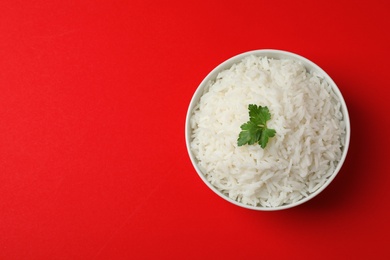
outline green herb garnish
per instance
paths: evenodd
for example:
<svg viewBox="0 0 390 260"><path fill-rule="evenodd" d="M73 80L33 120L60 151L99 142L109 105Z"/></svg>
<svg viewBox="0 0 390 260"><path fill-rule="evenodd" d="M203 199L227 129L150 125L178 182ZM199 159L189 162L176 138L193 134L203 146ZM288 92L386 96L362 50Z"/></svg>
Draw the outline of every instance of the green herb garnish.
<svg viewBox="0 0 390 260"><path fill-rule="evenodd" d="M249 112L249 116L250 120L246 123L240 126L242 130L239 134L239 137L237 141L238 146L243 146L241 145L247 144L251 145L257 143L264 149L268 142L269 138L275 136L276 130L267 128L267 121L271 119L271 115L267 106L264 107L251 104L248 106Z"/></svg>

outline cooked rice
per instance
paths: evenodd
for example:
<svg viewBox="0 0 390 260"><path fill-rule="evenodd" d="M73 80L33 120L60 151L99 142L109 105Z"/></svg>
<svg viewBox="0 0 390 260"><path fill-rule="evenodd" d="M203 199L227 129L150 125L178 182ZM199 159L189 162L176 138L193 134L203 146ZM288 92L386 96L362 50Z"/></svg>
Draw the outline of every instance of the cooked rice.
<svg viewBox="0 0 390 260"><path fill-rule="evenodd" d="M345 124L341 110L341 103L329 84L319 75L314 72L310 72L298 61L287 59L274 59L252 55L235 64L229 69L220 72L215 80L209 82L199 102L194 108L190 121L192 130L190 147L196 158L202 171L209 182L224 194L236 201L252 206L275 207L296 202L319 189L333 173L341 158L345 137ZM271 120L267 122L268 127L276 130L276 136L270 139L264 150L258 145L236 146L241 125L249 120L248 111L249 103L268 107L271 114Z"/></svg>

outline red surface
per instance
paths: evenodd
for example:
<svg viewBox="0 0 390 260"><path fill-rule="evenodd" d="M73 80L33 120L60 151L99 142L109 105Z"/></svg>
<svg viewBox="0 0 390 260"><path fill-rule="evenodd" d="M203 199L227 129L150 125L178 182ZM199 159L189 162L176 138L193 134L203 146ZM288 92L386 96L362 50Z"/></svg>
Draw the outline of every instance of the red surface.
<svg viewBox="0 0 390 260"><path fill-rule="evenodd" d="M6 1L0 3L0 259L261 259L265 257L280 259L389 259L390 217L388 202L390 196L389 139L388 101L390 47L389 32L389 2L376 0L352 2L348 0L292 1L170 1ZM341 90L349 107L352 129L350 152L344 166L334 182L321 194L310 202L289 210L274 212L258 212L236 207L218 197L203 184L193 168L187 155L184 137L184 124L187 107L197 86L210 70L226 59L239 53L261 48L272 48L290 51L308 57L331 75Z"/></svg>

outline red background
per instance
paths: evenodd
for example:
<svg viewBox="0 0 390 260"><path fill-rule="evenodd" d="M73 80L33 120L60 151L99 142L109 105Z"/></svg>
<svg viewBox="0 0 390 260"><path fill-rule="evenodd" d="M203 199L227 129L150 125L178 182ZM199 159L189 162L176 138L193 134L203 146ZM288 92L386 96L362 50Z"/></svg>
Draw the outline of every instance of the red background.
<svg viewBox="0 0 390 260"><path fill-rule="evenodd" d="M390 196L389 141L389 19L390 3L384 0L360 1L341 0L299 1L117 1L0 1L0 259L261 259L267 257L274 259L390 259L389 238L390 226L389 200ZM192 167L186 151L184 135L185 115L191 98L200 81L219 63L241 52L265 48L283 49L302 55L318 64L335 80L344 96L350 112L352 130L350 151L341 172L327 189L313 200L295 208L276 212L258 212L237 207L221 199L205 186Z"/></svg>

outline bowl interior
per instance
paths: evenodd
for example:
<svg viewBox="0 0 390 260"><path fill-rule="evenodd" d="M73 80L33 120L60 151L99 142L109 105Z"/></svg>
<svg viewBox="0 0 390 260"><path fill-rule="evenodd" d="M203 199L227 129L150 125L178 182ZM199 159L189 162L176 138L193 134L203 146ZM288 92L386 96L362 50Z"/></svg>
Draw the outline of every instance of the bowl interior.
<svg viewBox="0 0 390 260"><path fill-rule="evenodd" d="M347 107L344 99L339 89L335 83L327 73L314 63L307 59L299 55L290 52L278 50L267 49L263 50L256 50L243 53L235 56L223 62L214 69L205 77L196 90L192 98L188 108L185 125L185 135L187 150L191 161L195 169L199 176L208 187L218 195L229 202L241 207L256 210L268 211L285 209L297 206L313 198L325 189L335 177L340 170L345 160L349 146L350 138L350 122ZM341 111L343 115L346 126L345 144L343 147L342 156L334 172L320 188L306 197L294 203L275 207L264 207L247 205L231 199L216 188L207 180L204 174L198 165L198 162L190 148L191 138L191 132L190 119L193 109L199 101L204 92L205 87L210 80L213 80L217 77L218 73L229 68L234 64L239 62L244 58L251 55L260 56L267 56L268 58L279 59L291 59L300 61L309 72L315 72L326 80L340 100L341 106Z"/></svg>

